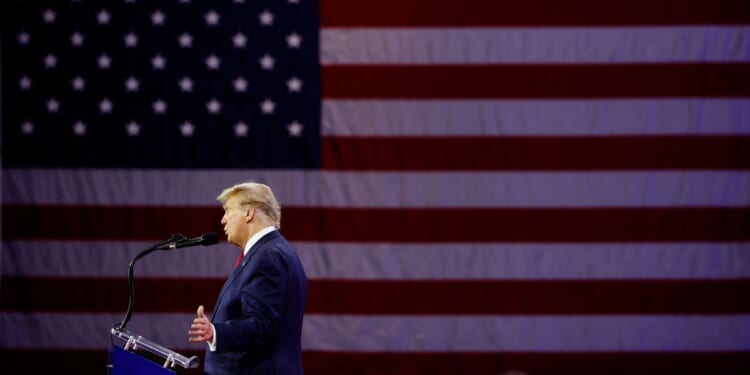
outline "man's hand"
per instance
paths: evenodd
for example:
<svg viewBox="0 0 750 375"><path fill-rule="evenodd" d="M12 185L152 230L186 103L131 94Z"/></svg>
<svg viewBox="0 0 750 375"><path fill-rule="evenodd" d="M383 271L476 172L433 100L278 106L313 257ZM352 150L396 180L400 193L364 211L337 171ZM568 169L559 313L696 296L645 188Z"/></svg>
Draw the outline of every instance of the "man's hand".
<svg viewBox="0 0 750 375"><path fill-rule="evenodd" d="M197 317L194 319L189 331L189 341L194 342L211 342L214 335L212 327L209 320L205 314L203 305L200 305L197 310Z"/></svg>

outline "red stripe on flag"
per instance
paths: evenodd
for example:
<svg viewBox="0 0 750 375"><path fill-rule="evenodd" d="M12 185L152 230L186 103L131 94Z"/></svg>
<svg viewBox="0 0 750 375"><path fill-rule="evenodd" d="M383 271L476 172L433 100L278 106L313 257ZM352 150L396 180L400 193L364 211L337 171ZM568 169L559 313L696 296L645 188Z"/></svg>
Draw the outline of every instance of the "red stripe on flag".
<svg viewBox="0 0 750 375"><path fill-rule="evenodd" d="M405 315L429 315L442 314L465 315L569 314L580 315L611 314L729 314L750 312L750 280L633 280L581 281L559 280L530 281L388 281L310 280L307 313L328 314ZM127 279L61 278L38 278L4 277L3 282L3 297L0 306L3 310L22 311L93 312L125 312L128 296ZM192 312L201 303L210 311L225 279L182 279L152 278L140 279L136 278L136 312ZM69 298L73 294L80 298Z"/></svg>
<svg viewBox="0 0 750 375"><path fill-rule="evenodd" d="M183 233L190 237L211 231L223 233L220 222L222 213L220 207L150 206L67 206L45 205L4 205L3 210L3 239L117 240L144 241L150 240L156 242L167 238L174 233Z"/></svg>
<svg viewBox="0 0 750 375"><path fill-rule="evenodd" d="M750 64L732 63L712 63L708 64L634 64L506 65L327 65L322 67L322 92L325 99L448 99L501 98L600 98L671 97L739 97L750 96Z"/></svg>
<svg viewBox="0 0 750 375"><path fill-rule="evenodd" d="M370 2L360 2L344 0L320 0L321 27L415 27L446 26L604 26L627 25L680 25L703 24L744 24L750 22L750 4L744 0L725 0L718 3L712 0L660 1L615 1L604 4L595 0L578 0L561 2L552 0L534 0L507 2L497 2L482 0L465 0L459 3L448 0L390 0Z"/></svg>
<svg viewBox="0 0 750 375"><path fill-rule="evenodd" d="M432 137L323 137L323 167L328 170L423 171L447 171L532 170L555 171L579 170L714 169L750 169L750 136L659 136L639 137L633 136L618 136L614 137L454 137L450 138Z"/></svg>
<svg viewBox="0 0 750 375"><path fill-rule="evenodd" d="M437 353L423 352L375 353L308 351L303 353L303 361L306 374L346 375L351 374L368 375L391 374L507 374L556 374L598 375L605 374L657 374L662 375L745 374L750 373L750 352L697 352L693 353L645 352L572 352L568 353L492 352L463 352ZM517 373L511 370L522 371Z"/></svg>
<svg viewBox="0 0 750 375"><path fill-rule="evenodd" d="M283 235L295 241L353 242L409 242L430 243L453 242L630 242L743 241L750 240L750 207L620 208L570 209L527 209L503 208L481 209L444 208L426 209L375 209L290 207L283 210L284 220ZM53 206L3 205L3 234L5 240L34 239L85 240L163 240L173 233L184 233L191 236L210 231L222 232L219 222L221 213L219 208L207 207L89 206Z"/></svg>
<svg viewBox="0 0 750 375"><path fill-rule="evenodd" d="M595 281L546 280L542 281L405 281L399 282L318 280L313 283L309 293L309 302L307 312L330 314L468 314L472 315L487 314L571 314L580 315L613 314L716 314L750 312L750 299L743 298L750 293L750 280L712 281L679 280Z"/></svg>

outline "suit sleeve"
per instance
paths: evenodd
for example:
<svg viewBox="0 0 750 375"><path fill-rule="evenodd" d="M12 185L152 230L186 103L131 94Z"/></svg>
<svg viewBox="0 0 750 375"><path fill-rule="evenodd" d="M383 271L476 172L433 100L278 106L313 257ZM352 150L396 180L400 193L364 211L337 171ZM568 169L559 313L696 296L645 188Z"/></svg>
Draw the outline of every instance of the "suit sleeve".
<svg viewBox="0 0 750 375"><path fill-rule="evenodd" d="M241 290L242 319L225 322L215 323L217 341L216 342L216 351L232 351L240 349L258 349L263 347L270 341L274 339L281 317L287 285L287 266L281 255L274 251L264 251L256 254L257 258L253 263L250 275Z"/></svg>

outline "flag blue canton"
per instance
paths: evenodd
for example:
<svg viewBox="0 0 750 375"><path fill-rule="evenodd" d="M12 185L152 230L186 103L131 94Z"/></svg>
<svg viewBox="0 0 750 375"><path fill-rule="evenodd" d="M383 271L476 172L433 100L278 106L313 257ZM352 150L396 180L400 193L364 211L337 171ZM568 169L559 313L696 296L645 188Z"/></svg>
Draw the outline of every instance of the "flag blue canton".
<svg viewBox="0 0 750 375"><path fill-rule="evenodd" d="M320 81L317 3L309 1L173 1L165 2L129 1L20 1L2 2L3 41L2 82L3 118L2 135L4 167L233 168L318 168L320 164Z"/></svg>

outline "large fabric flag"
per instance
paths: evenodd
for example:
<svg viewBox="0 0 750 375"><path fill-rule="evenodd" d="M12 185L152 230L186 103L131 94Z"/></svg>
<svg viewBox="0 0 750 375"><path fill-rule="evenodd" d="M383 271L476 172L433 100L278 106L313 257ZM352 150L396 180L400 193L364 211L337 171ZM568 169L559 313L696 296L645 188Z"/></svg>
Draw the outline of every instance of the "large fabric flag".
<svg viewBox="0 0 750 375"><path fill-rule="evenodd" d="M304 365L307 374L555 374L650 373L657 374L750 373L750 1L569 1L391 0L367 2L338 0L2 1L2 247L0 251L0 373L103 373L111 327L122 320L127 304L127 263L140 250L177 232L190 237L221 230L218 192L235 183L252 180L270 184L282 205L282 233L294 243L307 271L311 286L303 329ZM150 254L135 266L135 310L129 330L187 355L202 355L205 346L189 344L186 331L198 304L210 310L238 251L227 244Z"/></svg>

